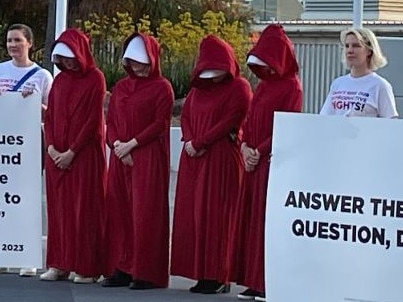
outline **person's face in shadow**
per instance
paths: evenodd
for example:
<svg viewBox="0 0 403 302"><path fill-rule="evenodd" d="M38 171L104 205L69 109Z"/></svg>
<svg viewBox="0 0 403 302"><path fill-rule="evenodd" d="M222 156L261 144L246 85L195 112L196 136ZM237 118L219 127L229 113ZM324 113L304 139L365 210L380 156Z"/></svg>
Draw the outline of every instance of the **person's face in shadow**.
<svg viewBox="0 0 403 302"><path fill-rule="evenodd" d="M74 71L78 71L80 70L80 66L78 60L75 58L70 58L58 55L58 61L68 70Z"/></svg>
<svg viewBox="0 0 403 302"><path fill-rule="evenodd" d="M128 59L129 66L137 77L148 77L150 72L150 64L146 64L130 59Z"/></svg>

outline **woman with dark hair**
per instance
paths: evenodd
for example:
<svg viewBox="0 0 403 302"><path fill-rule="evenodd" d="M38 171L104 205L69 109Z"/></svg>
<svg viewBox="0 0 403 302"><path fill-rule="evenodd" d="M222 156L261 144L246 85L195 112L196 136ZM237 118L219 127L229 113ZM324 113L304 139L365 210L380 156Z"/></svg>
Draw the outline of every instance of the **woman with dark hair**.
<svg viewBox="0 0 403 302"><path fill-rule="evenodd" d="M25 97L33 93L40 93L42 96L42 103L45 108L46 106L49 93L53 80L51 73L45 69L43 69L36 63L31 60L29 55L33 45L33 33L30 27L24 24L13 24L8 28L6 41L7 51L11 59L7 61L0 63L0 93L3 91L19 91ZM24 82L20 83L18 82L28 74ZM18 87L15 86L19 83Z"/></svg>
<svg viewBox="0 0 403 302"><path fill-rule="evenodd" d="M34 36L31 28L24 24L13 24L8 28L6 41L7 51L11 59L7 61L0 63L0 92L11 91L16 91L21 93L24 98L34 93L40 93L42 100L42 109L46 109L49 93L53 80L51 73L45 69L41 68L38 64L31 60L29 55L33 45ZM20 276L32 276L36 275L36 268L20 268Z"/></svg>

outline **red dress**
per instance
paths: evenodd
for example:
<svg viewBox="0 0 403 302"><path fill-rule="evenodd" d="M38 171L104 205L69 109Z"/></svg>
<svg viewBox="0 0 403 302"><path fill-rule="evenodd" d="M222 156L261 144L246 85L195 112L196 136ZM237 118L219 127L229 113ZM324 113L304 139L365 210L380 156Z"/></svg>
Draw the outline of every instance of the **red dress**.
<svg viewBox="0 0 403 302"><path fill-rule="evenodd" d="M47 146L52 145L61 153L70 149L75 153L70 169L64 170L58 169L48 154L46 158L46 183L48 222L47 257L47 266L73 272L85 276L97 276L103 274L102 233L106 169L105 160L105 145L103 115L103 103L106 87L104 77L100 70L96 68L91 54L87 37L76 29L69 29L63 33L56 42L65 42L75 54L81 68L79 72L71 72L58 65L61 71L55 78L50 92L48 106L45 117L45 133Z"/></svg>
<svg viewBox="0 0 403 302"><path fill-rule="evenodd" d="M151 282L158 287L164 287L168 286L169 241L169 142L170 120L174 97L171 85L165 78L161 76L159 62L159 47L156 40L149 36L142 35L151 63L150 76L144 78L136 77L130 69L126 68L128 76L117 83L113 90L108 109L107 128L107 143L113 150L113 143L117 140L125 142L135 138L139 145L130 152L134 163L132 167L124 165L118 157L111 151L106 200L107 204L106 245L108 266L107 275L111 275L116 268L130 275L135 279ZM136 35L132 35L125 43L125 50L129 43Z"/></svg>
<svg viewBox="0 0 403 302"><path fill-rule="evenodd" d="M181 155L177 182L172 239L171 274L198 280L205 279L214 280L225 284L228 280L228 241L229 225L237 198L240 180L241 162L238 143L234 140L243 121L252 95L249 83L239 75L239 69L230 46L213 36L208 36L201 43L197 64L192 76L191 89L185 102L181 118L181 125L184 142L191 141L197 151L205 150L204 154L191 158L183 149ZM219 83L199 79L200 72L208 69L218 69L227 71L229 75L227 79Z"/></svg>
<svg viewBox="0 0 403 302"><path fill-rule="evenodd" d="M260 79L252 101L245 125L243 141L250 147L259 150L261 157L258 164L252 172L245 172L237 206L235 223L232 227L231 234L231 280L259 292L265 292L264 273L264 240L266 197L268 181L269 163L269 157L271 150L274 111L300 112L302 108L302 88L297 74L298 68L291 42L285 34L281 26L277 25L267 26L263 32L256 46L250 51L249 55L254 55L265 62L275 70L274 74L268 73L264 68L253 65L252 70Z"/></svg>

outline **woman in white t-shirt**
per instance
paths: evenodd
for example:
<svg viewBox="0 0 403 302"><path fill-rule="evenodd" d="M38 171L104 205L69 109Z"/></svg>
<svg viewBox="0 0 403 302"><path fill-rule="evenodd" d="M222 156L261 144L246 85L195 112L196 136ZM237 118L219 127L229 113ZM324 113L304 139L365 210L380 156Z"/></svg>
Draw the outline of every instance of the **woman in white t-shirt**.
<svg viewBox="0 0 403 302"><path fill-rule="evenodd" d="M337 78L331 83L330 91L320 112L323 115L360 116L390 118L394 118L398 117L395 100L392 87L388 81L374 71L386 65L387 61L383 55L378 42L374 34L371 30L364 28L352 28L342 32L340 38L344 48L342 60L346 67L351 70L349 74Z"/></svg>
<svg viewBox="0 0 403 302"><path fill-rule="evenodd" d="M12 24L7 31L7 38L6 42L8 55L12 58L10 60L0 63L0 93L7 91L14 91L21 92L23 97L27 97L34 93L39 93L42 97L42 109L46 109L47 102L49 93L53 80L51 73L45 69L41 68L34 62L30 59L29 52L33 45L33 33L30 27L24 24ZM20 268L20 276L32 276L36 275L36 268Z"/></svg>
<svg viewBox="0 0 403 302"><path fill-rule="evenodd" d="M0 63L0 93L6 91L12 91L22 78L33 69L37 69L37 71L24 81L17 90L25 97L33 93L40 93L42 96L42 104L46 107L48 95L53 81L51 73L45 69L40 68L37 64L30 59L29 52L33 45L33 34L31 28L24 24L13 24L8 28L6 41L8 54L11 58L10 60Z"/></svg>

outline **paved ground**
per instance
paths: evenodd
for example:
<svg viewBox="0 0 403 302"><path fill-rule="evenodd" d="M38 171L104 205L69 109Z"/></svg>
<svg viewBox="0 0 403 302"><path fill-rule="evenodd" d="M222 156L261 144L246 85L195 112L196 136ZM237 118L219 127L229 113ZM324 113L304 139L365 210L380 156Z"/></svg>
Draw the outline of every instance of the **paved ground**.
<svg viewBox="0 0 403 302"><path fill-rule="evenodd" d="M229 294L210 295L194 294L188 291L189 287L193 286L196 281L178 277L171 277L170 284L168 289L161 289L142 291L129 290L128 288L103 288L100 284L80 285L67 281L47 282L39 280L39 276L33 277L19 277L16 269L12 269L9 273L0 273L0 302L105 302L162 301L166 302L175 301L237 301L236 294L245 288L233 285ZM176 180L176 172L171 172L170 193L170 204L171 222L173 209ZM44 192L43 199L43 234L45 240L47 231L46 222L46 197ZM44 247L46 242L44 239ZM44 248L44 256L46 252Z"/></svg>
<svg viewBox="0 0 403 302"><path fill-rule="evenodd" d="M83 285L77 284L67 281L48 282L39 280L39 277L20 277L16 274L10 273L0 274L0 302L104 302L108 302L159 301L169 302L180 301L203 301L207 302L214 301L237 301L236 294L244 288L237 286L232 286L230 293L213 295L194 294L189 292L188 288L193 285L194 281L178 277L171 277L170 285L168 289L160 289L141 291L137 291L126 288L104 288L97 284Z"/></svg>

